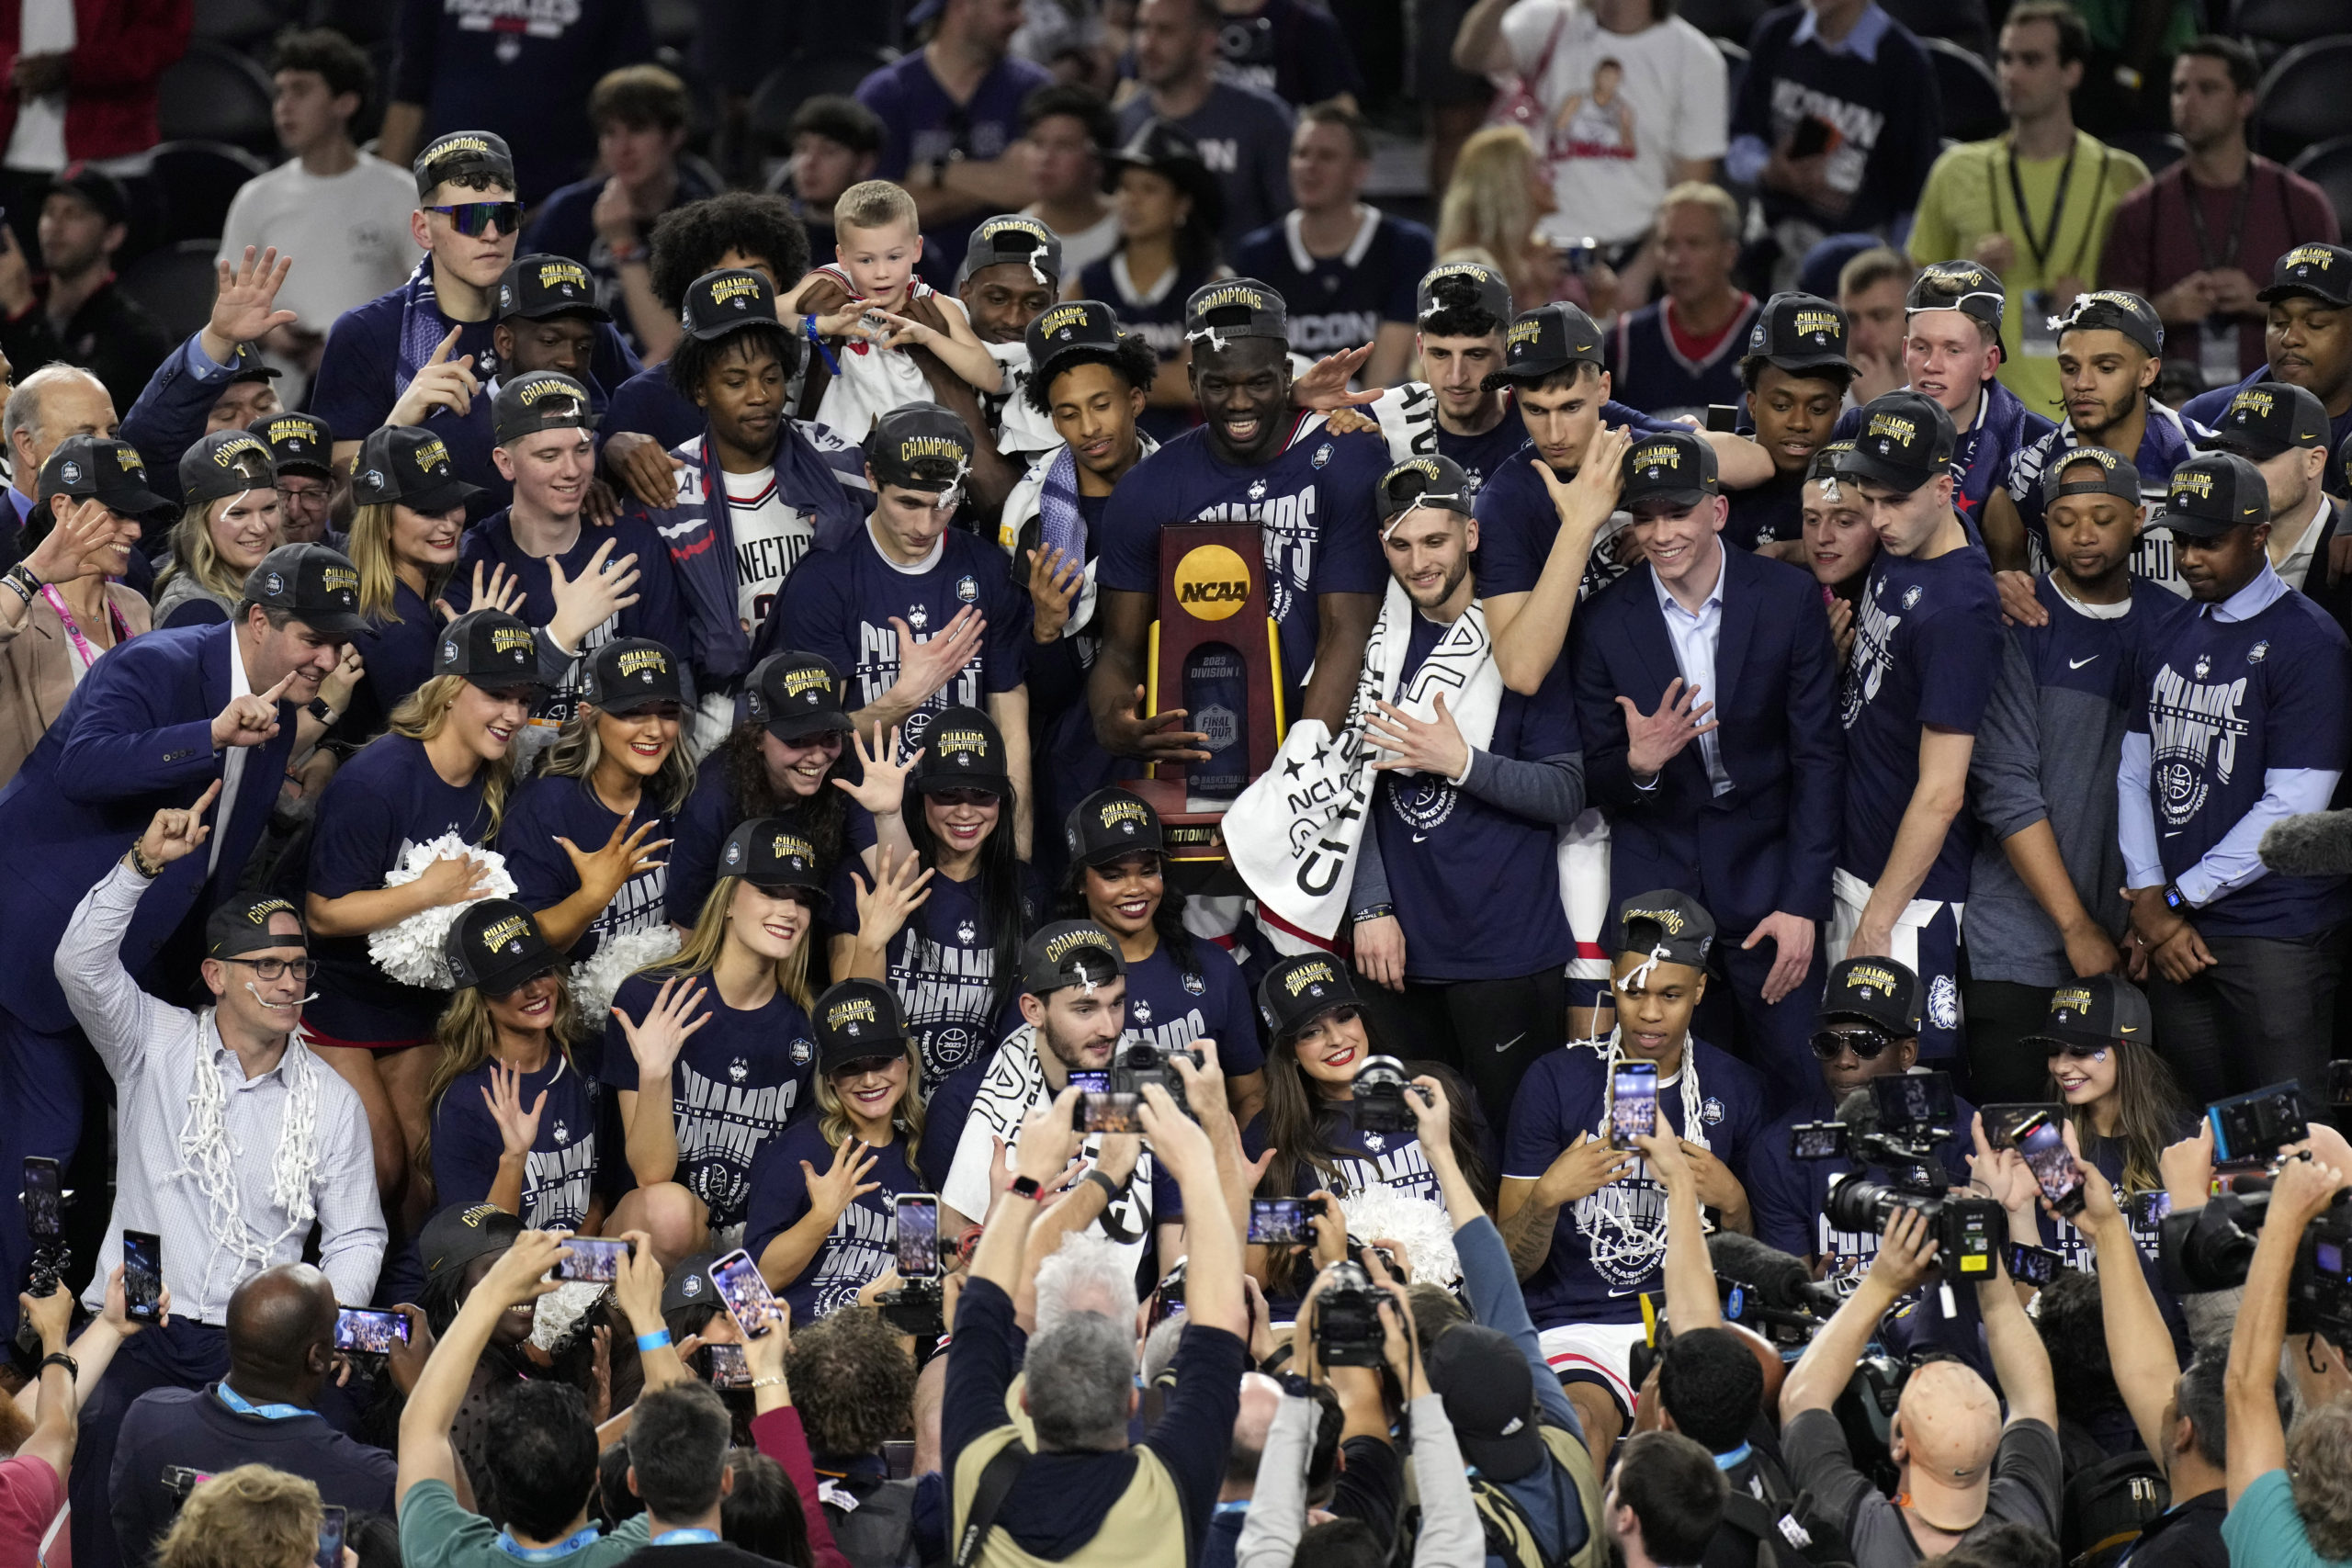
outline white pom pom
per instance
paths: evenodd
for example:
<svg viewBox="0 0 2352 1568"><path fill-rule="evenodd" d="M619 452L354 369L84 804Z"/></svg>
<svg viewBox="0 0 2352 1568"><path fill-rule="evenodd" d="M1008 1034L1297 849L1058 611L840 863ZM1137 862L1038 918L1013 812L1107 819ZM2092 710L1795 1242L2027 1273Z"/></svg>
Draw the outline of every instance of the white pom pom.
<svg viewBox="0 0 2352 1568"><path fill-rule="evenodd" d="M550 1355L560 1352L579 1325L582 1319L604 1295L609 1287L596 1282L573 1280L560 1283L555 1291L537 1301L531 1341Z"/></svg>
<svg viewBox="0 0 2352 1568"><path fill-rule="evenodd" d="M458 902L428 909L368 935L369 955L388 977L403 984L443 990L455 988L444 952L447 935L467 905ZM416 881L436 859L468 857L487 869L488 897L508 897L517 889L499 852L469 844L453 832L424 844L410 846L385 881L387 888Z"/></svg>
<svg viewBox="0 0 2352 1568"><path fill-rule="evenodd" d="M605 936L591 959L571 967L571 983L579 1016L599 1030L619 984L637 970L676 954L682 943L673 927L664 924L640 931Z"/></svg>
<svg viewBox="0 0 2352 1568"><path fill-rule="evenodd" d="M1392 1241L1402 1247L1413 1281L1452 1286L1461 1277L1460 1261L1453 1242L1453 1224L1444 1207L1394 1187L1375 1186L1341 1199L1349 1234L1365 1241Z"/></svg>

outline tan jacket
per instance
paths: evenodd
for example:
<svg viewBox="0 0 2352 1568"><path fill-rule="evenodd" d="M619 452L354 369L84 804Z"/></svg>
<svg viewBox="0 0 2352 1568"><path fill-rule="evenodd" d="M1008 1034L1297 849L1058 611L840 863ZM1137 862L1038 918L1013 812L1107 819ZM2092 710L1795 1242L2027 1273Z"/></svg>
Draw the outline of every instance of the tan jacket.
<svg viewBox="0 0 2352 1568"><path fill-rule="evenodd" d="M44 595L36 594L26 615L13 628L0 627L0 786L13 778L60 713L74 689L74 672L78 662L60 616ZM109 582L106 593L133 635L147 633L152 624L149 603L132 588ZM85 626L83 633L96 648L99 641ZM111 620L102 630L112 637Z"/></svg>

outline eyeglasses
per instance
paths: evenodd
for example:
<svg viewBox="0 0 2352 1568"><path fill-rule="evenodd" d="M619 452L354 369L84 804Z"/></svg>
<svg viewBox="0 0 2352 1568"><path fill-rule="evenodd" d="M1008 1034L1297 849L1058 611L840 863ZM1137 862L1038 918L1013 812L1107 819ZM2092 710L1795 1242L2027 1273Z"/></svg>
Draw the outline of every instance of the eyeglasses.
<svg viewBox="0 0 2352 1568"><path fill-rule="evenodd" d="M1826 1030L1812 1034L1809 1043L1816 1057L1824 1063L1834 1062L1849 1050L1858 1060L1866 1062L1877 1059L1894 1042L1892 1037L1878 1030L1859 1029L1848 1031Z"/></svg>
<svg viewBox="0 0 2352 1568"><path fill-rule="evenodd" d="M259 980L268 984L284 979L291 970L299 979L307 982L314 976L320 966L318 960L307 957L297 960L272 958L254 959L232 957L221 961L253 967Z"/></svg>
<svg viewBox="0 0 2352 1568"><path fill-rule="evenodd" d="M458 233L468 237L481 237L494 226L501 234L513 234L517 231L522 211L521 203L514 201L477 202L428 207L425 210L445 215Z"/></svg>

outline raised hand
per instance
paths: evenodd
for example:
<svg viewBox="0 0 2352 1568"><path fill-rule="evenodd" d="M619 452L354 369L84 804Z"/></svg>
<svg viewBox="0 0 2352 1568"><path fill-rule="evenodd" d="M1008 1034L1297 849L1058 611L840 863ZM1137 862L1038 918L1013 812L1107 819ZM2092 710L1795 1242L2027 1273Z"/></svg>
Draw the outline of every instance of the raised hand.
<svg viewBox="0 0 2352 1568"><path fill-rule="evenodd" d="M414 426L424 423L435 407L446 408L462 417L469 413L481 383L472 370L473 356L469 355L455 360L450 357L463 328L452 327L425 363L421 366L384 422L389 425Z"/></svg>
<svg viewBox="0 0 2352 1568"><path fill-rule="evenodd" d="M837 1220L854 1200L878 1190L881 1183L865 1179L879 1161L864 1141L851 1136L835 1148L831 1163L822 1175L819 1175L808 1160L799 1161L811 1210Z"/></svg>
<svg viewBox="0 0 2352 1568"><path fill-rule="evenodd" d="M1418 1095L1408 1093L1405 1098L1406 1105L1415 1117L1417 1138L1423 1150L1451 1150L1452 1107L1442 1083L1435 1077L1424 1075L1409 1081L1421 1091Z"/></svg>
<svg viewBox="0 0 2352 1568"><path fill-rule="evenodd" d="M1292 385L1292 403L1302 410L1325 411L1374 402L1385 389L1374 388L1351 392L1348 385L1370 359L1374 345L1367 344L1352 349L1339 351L1319 360L1305 374L1295 378Z"/></svg>
<svg viewBox="0 0 2352 1568"><path fill-rule="evenodd" d="M1933 1275L1937 1260L1937 1244L1934 1233L1917 1209L1898 1206L1890 1216L1877 1253L1867 1272L1867 1279L1896 1298L1908 1293Z"/></svg>
<svg viewBox="0 0 2352 1568"><path fill-rule="evenodd" d="M1622 492L1621 460L1633 443L1630 429L1601 426L1595 431L1573 479L1564 480L1539 457L1530 457L1562 523L1594 533L1611 515Z"/></svg>
<svg viewBox="0 0 2352 1568"><path fill-rule="evenodd" d="M442 857L430 863L413 884L426 902L421 908L431 908L474 901L491 896L488 863L469 855Z"/></svg>
<svg viewBox="0 0 2352 1568"><path fill-rule="evenodd" d="M483 562L478 559L473 566L469 610L492 609L509 615L519 615L526 592L518 579L510 577L502 562L491 567L486 581ZM460 615L445 597L435 600L435 607L446 620L455 620Z"/></svg>
<svg viewBox="0 0 2352 1568"><path fill-rule="evenodd" d="M1698 686L1686 687L1679 675L1668 684L1655 711L1645 715L1631 697L1620 694L1615 700L1625 715L1628 733L1627 768L1638 779L1652 778L1697 738L1716 728L1720 721L1711 717L1713 703L1697 703Z"/></svg>
<svg viewBox="0 0 2352 1568"><path fill-rule="evenodd" d="M621 1024L627 1041L642 1077L666 1077L688 1038L710 1021L712 1014L704 1010L707 988L702 981L673 976L663 983L642 1021L633 1021L617 1007L611 1008L611 1016Z"/></svg>
<svg viewBox="0 0 2352 1568"><path fill-rule="evenodd" d="M526 1155L535 1145L548 1092L543 1089L526 1111L520 1097L523 1073L519 1067L493 1060L490 1082L479 1091L500 1133L503 1153L508 1156Z"/></svg>
<svg viewBox="0 0 2352 1568"><path fill-rule="evenodd" d="M635 1333L650 1333L664 1326L660 1306L665 1278L648 1233L635 1230L623 1233L621 1238L635 1244L618 1264L613 1288L615 1300Z"/></svg>
<svg viewBox="0 0 2352 1568"><path fill-rule="evenodd" d="M1207 734L1180 728L1189 713L1181 708L1164 710L1148 717L1140 716L1148 697L1146 686L1135 687L1133 705L1112 716L1107 735L1098 728L1098 738L1112 753L1149 762L1208 761L1212 754L1204 749Z"/></svg>
<svg viewBox="0 0 2352 1568"><path fill-rule="evenodd" d="M905 777L923 753L921 749L902 757L899 730L896 727L887 729L878 718L874 725L874 742L870 750L863 734L853 732L852 739L861 768L856 781L836 777L831 782L875 818L897 816L903 811Z"/></svg>
<svg viewBox="0 0 2352 1568"><path fill-rule="evenodd" d="M646 843L646 836L663 826L658 816L631 829L635 810L623 815L602 847L593 852L582 851L573 841L558 834L554 840L570 859L582 886L598 895L601 902L608 904L633 877L666 863L657 855L673 840L667 839Z"/></svg>
<svg viewBox="0 0 2352 1568"><path fill-rule="evenodd" d="M918 641L905 620L894 615L889 620L896 632L899 672L888 695L912 709L929 701L979 652L986 623L976 606L968 605L958 611L939 635L926 641Z"/></svg>
<svg viewBox="0 0 2352 1568"><path fill-rule="evenodd" d="M278 705L296 674L291 671L266 692L232 697L211 723L211 739L215 752L236 747L262 746L278 733Z"/></svg>
<svg viewBox="0 0 2352 1568"><path fill-rule="evenodd" d="M1434 717L1424 722L1385 700L1377 702L1375 711L1366 716L1365 728L1368 737L1383 749L1395 754L1374 763L1375 772L1410 768L1453 781L1465 774L1471 763L1471 750L1448 709L1445 694L1440 690L1433 698Z"/></svg>
<svg viewBox="0 0 2352 1568"><path fill-rule="evenodd" d="M854 871L852 876L855 888L859 942L872 951L888 947L913 912L928 900L933 870L922 867L919 857L910 851L899 858L886 845L877 847L875 881L870 889L865 878Z"/></svg>
<svg viewBox="0 0 2352 1568"><path fill-rule="evenodd" d="M277 327L292 323L299 318L296 311L277 309L276 297L290 272L292 257L281 257L274 247L256 254L255 247L246 246L240 262L216 261L216 297L204 333L204 347L218 363L228 363L239 344L258 341Z"/></svg>
<svg viewBox="0 0 2352 1568"><path fill-rule="evenodd" d="M1082 555L1065 556L1057 547L1027 551L1029 570L1027 585L1033 606L1033 641L1048 646L1060 638L1073 614L1085 571Z"/></svg>
<svg viewBox="0 0 2352 1568"><path fill-rule="evenodd" d="M638 603L639 596L631 591L640 579L635 554L611 558L617 541L609 537L599 544L577 577L567 577L559 558L549 557L547 560L556 610L547 628L560 649L578 650L583 638L617 614Z"/></svg>
<svg viewBox="0 0 2352 1568"><path fill-rule="evenodd" d="M164 808L157 811L139 841L139 853L149 864L164 865L178 861L206 843L212 828L200 820L218 800L223 783L216 777L194 804L187 808Z"/></svg>
<svg viewBox="0 0 2352 1568"><path fill-rule="evenodd" d="M65 583L79 578L92 555L111 542L118 525L113 513L101 502L92 497L71 506L23 562L41 583ZM118 563L105 562L109 570Z"/></svg>
<svg viewBox="0 0 2352 1568"><path fill-rule="evenodd" d="M1617 1149L1589 1132L1579 1132L1576 1141L1555 1157L1538 1182L1536 1197L1544 1203L1563 1207L1581 1201L1631 1172L1636 1156L1634 1151Z"/></svg>
<svg viewBox="0 0 2352 1568"><path fill-rule="evenodd" d="M510 1250L499 1256L475 1291L488 1300L512 1306L532 1302L558 1289L561 1281L545 1277L569 1253L563 1246L570 1236L550 1232L526 1230L518 1235Z"/></svg>

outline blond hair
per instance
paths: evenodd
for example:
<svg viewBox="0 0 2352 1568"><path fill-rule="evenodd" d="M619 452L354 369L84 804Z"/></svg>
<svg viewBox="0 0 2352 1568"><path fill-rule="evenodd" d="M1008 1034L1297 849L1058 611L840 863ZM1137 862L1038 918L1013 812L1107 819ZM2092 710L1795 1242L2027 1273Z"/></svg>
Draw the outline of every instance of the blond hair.
<svg viewBox="0 0 2352 1568"><path fill-rule="evenodd" d="M398 502L373 502L356 508L347 537L347 554L359 573L358 612L364 616L386 624L399 624L401 617L394 609L399 581L392 536ZM456 570L456 562L447 568L426 570L426 591L424 597L430 601Z"/></svg>
<svg viewBox="0 0 2352 1568"><path fill-rule="evenodd" d="M601 710L582 700L541 759L539 775L586 780L592 778L604 755L596 721L604 716ZM683 807L696 781L696 768L686 749L682 735L646 789L664 814L674 815Z"/></svg>
<svg viewBox="0 0 2352 1568"><path fill-rule="evenodd" d="M1660 199L1657 210L1660 215L1676 206L1695 206L1706 208L1716 215L1724 242L1736 242L1740 238L1743 223L1741 210L1733 197L1720 186L1704 181L1686 181L1670 187Z"/></svg>
<svg viewBox="0 0 2352 1568"><path fill-rule="evenodd" d="M188 503L169 535L172 561L155 580L157 593L178 576L189 576L206 591L234 604L243 598L243 580L224 561L210 532L211 512L216 503L224 509L237 499L236 495ZM282 541L282 529L273 528L272 547Z"/></svg>
<svg viewBox="0 0 2352 1568"><path fill-rule="evenodd" d="M1474 250L1493 260L1510 286L1516 310L1529 310L1543 302L1536 291L1532 262L1537 215L1532 189L1536 165L1535 149L1525 129L1513 125L1484 128L1464 142L1441 208L1436 249L1441 255Z"/></svg>
<svg viewBox="0 0 2352 1568"><path fill-rule="evenodd" d="M737 889L743 885L743 877L721 877L707 897L695 926L677 953L639 968L637 974L652 977L684 976L712 972L724 944L728 916ZM814 994L808 981L809 953L814 921L803 931L792 953L774 964L775 977L780 988L805 1012L813 1007Z"/></svg>
<svg viewBox="0 0 2352 1568"><path fill-rule="evenodd" d="M423 742L439 735L459 694L469 682L462 675L446 674L430 678L396 706L388 720L388 733ZM503 757L481 762L484 805L489 819L488 838L501 823L507 796L513 785L515 761L511 749Z"/></svg>
<svg viewBox="0 0 2352 1568"><path fill-rule="evenodd" d="M315 1483L258 1463L247 1463L214 1475L194 1487L173 1525L155 1550L157 1568L267 1568L278 1564L306 1563L315 1555L323 1510Z"/></svg>
<svg viewBox="0 0 2352 1568"><path fill-rule="evenodd" d="M441 1053L428 1083L425 1133L417 1151L419 1164L431 1170L432 1126L442 1100L456 1080L494 1057L497 1030L489 1011L489 999L479 986L458 988L435 1026L435 1043ZM552 971L559 984L548 1034L549 1044L576 1073L578 1067L572 1048L583 1032L575 1000L565 969L560 964Z"/></svg>
<svg viewBox="0 0 2352 1568"><path fill-rule="evenodd" d="M901 1054L909 1068L903 1093L891 1114L891 1125L901 1134L910 1168L913 1168L923 1134L925 1112L920 1090L922 1066L919 1051L912 1038L901 1042ZM851 1118L832 1083L831 1071L821 1070L815 1075L815 1097L819 1111L819 1133L829 1150L837 1150L855 1133Z"/></svg>
<svg viewBox="0 0 2352 1568"><path fill-rule="evenodd" d="M872 231L902 221L919 232L920 225L917 207L911 195L901 186L888 180L872 179L853 185L835 201L834 222L837 231L854 227Z"/></svg>

